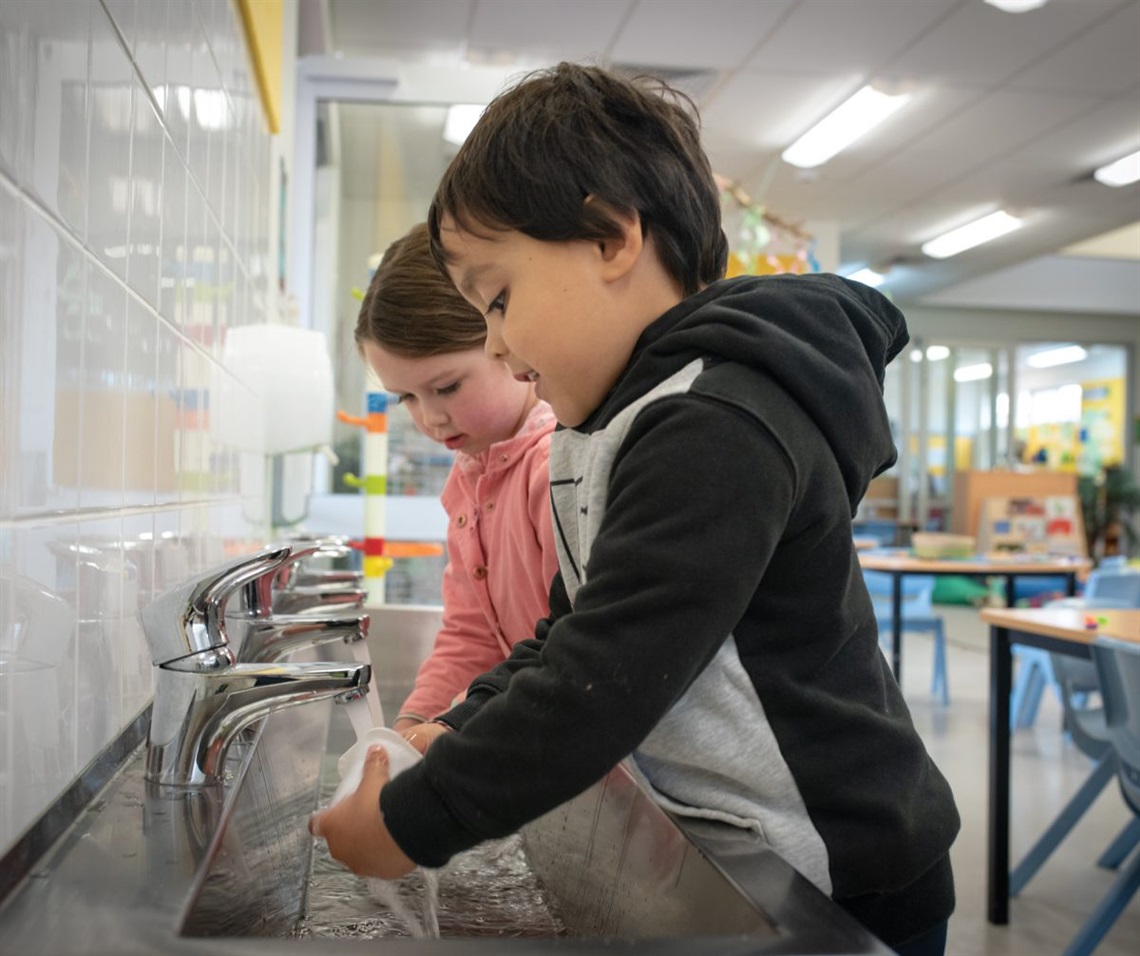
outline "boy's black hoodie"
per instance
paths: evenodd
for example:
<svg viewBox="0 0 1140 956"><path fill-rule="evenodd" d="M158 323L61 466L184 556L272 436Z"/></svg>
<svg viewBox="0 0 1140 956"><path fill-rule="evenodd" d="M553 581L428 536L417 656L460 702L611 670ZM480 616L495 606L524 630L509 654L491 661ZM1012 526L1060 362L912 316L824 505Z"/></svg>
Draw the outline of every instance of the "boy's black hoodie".
<svg viewBox="0 0 1140 956"><path fill-rule="evenodd" d="M927 754L878 645L875 621L853 546L851 518L870 481L896 459L881 392L885 366L909 341L902 314L875 290L832 275L726 279L681 302L646 329L625 372L598 409L580 427L556 431L551 450L551 492L561 563L551 593L551 614L504 664L473 682L466 700L443 718L462 732L439 737L422 763L383 788L380 802L389 830L408 857L432 867L482 840L508 834L590 786L623 758L670 811L729 821L756 830L785 858L890 945L898 945L946 920L954 907L949 849L960 824L950 788Z"/></svg>

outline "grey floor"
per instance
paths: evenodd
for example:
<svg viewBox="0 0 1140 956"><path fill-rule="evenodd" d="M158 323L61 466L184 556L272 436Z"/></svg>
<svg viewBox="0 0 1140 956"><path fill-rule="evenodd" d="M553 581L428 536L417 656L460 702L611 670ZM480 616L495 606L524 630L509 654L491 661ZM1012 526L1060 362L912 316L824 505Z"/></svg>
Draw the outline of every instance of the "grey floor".
<svg viewBox="0 0 1140 956"><path fill-rule="evenodd" d="M986 867L989 675L988 630L971 606L937 606L945 621L950 675L950 705L945 707L931 695L932 641L927 635L905 633L903 647L903 689L915 721L932 755L953 787L963 821L962 830L952 852L959 901L949 929L948 956L1044 956L1060 954L1114 880L1115 873L1097 867L1095 860L1131 817L1115 781L1110 784L1033 879L1010 905L1010 924L999 928L986 922ZM1092 765L1061 733L1061 707L1055 696L1044 698L1034 727L1018 730L1012 740L1011 795L1011 860L1016 863L1085 779ZM1140 898L1137 894L1095 952L1097 956L1137 956L1140 952Z"/></svg>

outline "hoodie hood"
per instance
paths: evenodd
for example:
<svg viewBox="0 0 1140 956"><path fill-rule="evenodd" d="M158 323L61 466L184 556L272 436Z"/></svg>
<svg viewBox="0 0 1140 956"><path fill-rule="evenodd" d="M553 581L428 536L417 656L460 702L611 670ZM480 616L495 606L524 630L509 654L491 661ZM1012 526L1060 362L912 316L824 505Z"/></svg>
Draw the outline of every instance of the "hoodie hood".
<svg viewBox="0 0 1140 956"><path fill-rule="evenodd" d="M624 404L632 392L641 392L697 357L745 364L777 382L812 418L833 449L843 475L853 512L873 477L893 465L897 457L883 400L885 366L906 346L909 336L903 315L886 297L866 285L827 273L798 276L740 277L717 282L672 308L647 328L636 348L628 370L611 397Z"/></svg>

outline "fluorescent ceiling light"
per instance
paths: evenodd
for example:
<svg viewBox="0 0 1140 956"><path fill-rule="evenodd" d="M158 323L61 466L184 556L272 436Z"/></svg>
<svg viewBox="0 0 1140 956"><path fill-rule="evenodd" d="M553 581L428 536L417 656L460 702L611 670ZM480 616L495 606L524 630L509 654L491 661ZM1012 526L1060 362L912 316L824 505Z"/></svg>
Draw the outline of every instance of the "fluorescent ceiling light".
<svg viewBox="0 0 1140 956"><path fill-rule="evenodd" d="M1005 12L1014 13L1026 12L1044 6L1049 0L985 0L985 2Z"/></svg>
<svg viewBox="0 0 1140 956"><path fill-rule="evenodd" d="M921 248L923 253L933 258L940 259L951 257L973 247L992 240L1020 228L1024 221L1001 210L946 233L923 244Z"/></svg>
<svg viewBox="0 0 1140 956"><path fill-rule="evenodd" d="M954 371L953 378L958 382L965 382L983 380L990 378L993 372L992 367L989 363L980 363L977 364L960 367Z"/></svg>
<svg viewBox="0 0 1140 956"><path fill-rule="evenodd" d="M1140 180L1140 150L1139 150L1114 162L1097 169L1093 174L1095 179L1103 184L1114 187L1125 186Z"/></svg>
<svg viewBox="0 0 1140 956"><path fill-rule="evenodd" d="M910 356L910 360L914 363L920 363L923 359L923 354L922 349L911 349Z"/></svg>
<svg viewBox="0 0 1140 956"><path fill-rule="evenodd" d="M444 140L458 146L462 145L473 128L484 110L486 106L475 104L454 104L448 107L443 133Z"/></svg>
<svg viewBox="0 0 1140 956"><path fill-rule="evenodd" d="M925 356L928 361L939 361L948 358L950 354L950 350L948 347L939 345L932 345L926 348Z"/></svg>
<svg viewBox="0 0 1140 956"><path fill-rule="evenodd" d="M885 281L887 276L868 267L854 271L845 277L855 281L862 283L871 287L877 287Z"/></svg>
<svg viewBox="0 0 1140 956"><path fill-rule="evenodd" d="M1083 347L1076 345L1068 345L1038 352L1026 357L1026 364L1034 368L1047 368L1080 361L1086 358L1088 353Z"/></svg>
<svg viewBox="0 0 1140 956"><path fill-rule="evenodd" d="M782 158L790 164L802 168L811 168L821 165L889 117L907 102L911 94L907 92L892 95L867 85L813 127L782 153Z"/></svg>

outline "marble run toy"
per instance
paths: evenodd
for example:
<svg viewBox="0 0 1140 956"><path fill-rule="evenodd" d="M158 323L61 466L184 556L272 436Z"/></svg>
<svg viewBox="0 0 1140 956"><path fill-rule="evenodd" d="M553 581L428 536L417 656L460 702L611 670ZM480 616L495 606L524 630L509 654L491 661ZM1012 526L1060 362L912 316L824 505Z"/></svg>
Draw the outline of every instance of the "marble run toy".
<svg viewBox="0 0 1140 956"><path fill-rule="evenodd" d="M391 542L386 540L386 507L388 450L387 393L380 391L367 391L366 396L366 416L353 416L339 409L336 417L343 423L364 428L363 478L347 473L343 479L349 485L363 490L365 497L364 538L349 543L363 553L363 576L369 604L384 604L384 577L396 558L440 555L443 549L441 545L427 542Z"/></svg>

